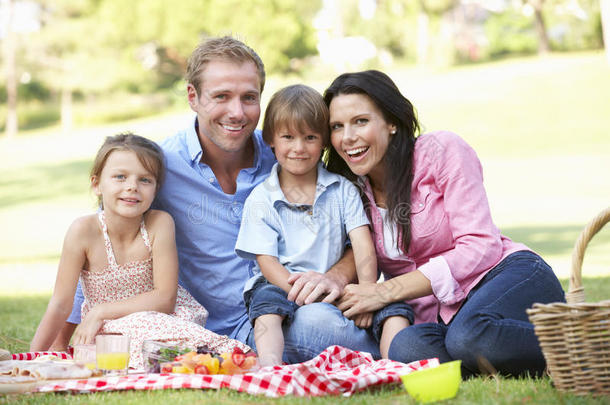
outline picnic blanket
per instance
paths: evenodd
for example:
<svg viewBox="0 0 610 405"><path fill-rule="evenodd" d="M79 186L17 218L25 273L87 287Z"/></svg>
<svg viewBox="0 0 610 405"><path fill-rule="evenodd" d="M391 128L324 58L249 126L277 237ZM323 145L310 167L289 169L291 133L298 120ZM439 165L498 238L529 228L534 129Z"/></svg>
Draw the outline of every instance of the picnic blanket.
<svg viewBox="0 0 610 405"><path fill-rule="evenodd" d="M331 346L316 357L303 363L263 368L255 373L240 375L210 375L165 373L161 374L130 374L126 376L105 377L53 382L37 387L36 392L48 392L69 391L75 393L84 393L117 390L145 390L189 388L196 389L212 389L227 388L255 395L265 395L271 397L276 397L288 395L303 396L341 395L348 396L365 388L399 382L400 376L418 370L434 367L439 364L437 359L422 360L406 364L390 360L381 360L375 361L369 353L355 351L339 346Z"/></svg>

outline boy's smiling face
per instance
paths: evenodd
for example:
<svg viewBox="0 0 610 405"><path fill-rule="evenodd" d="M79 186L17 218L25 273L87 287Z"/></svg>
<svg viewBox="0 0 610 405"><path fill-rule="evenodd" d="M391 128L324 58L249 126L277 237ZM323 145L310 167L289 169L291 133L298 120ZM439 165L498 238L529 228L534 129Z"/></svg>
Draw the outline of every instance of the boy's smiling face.
<svg viewBox="0 0 610 405"><path fill-rule="evenodd" d="M300 129L288 127L284 124L274 133L273 140L269 145L274 149L275 155L282 171L296 177L311 175L312 171L317 173L317 165L320 159L324 144L321 134L312 131L307 127Z"/></svg>

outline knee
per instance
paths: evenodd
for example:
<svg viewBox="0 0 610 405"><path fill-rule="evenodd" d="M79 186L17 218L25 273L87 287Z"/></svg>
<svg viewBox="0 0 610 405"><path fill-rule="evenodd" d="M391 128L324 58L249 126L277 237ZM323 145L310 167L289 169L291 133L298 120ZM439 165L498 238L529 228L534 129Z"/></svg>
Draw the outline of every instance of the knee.
<svg viewBox="0 0 610 405"><path fill-rule="evenodd" d="M462 360L463 369L467 369L474 373L491 373L497 371L493 368L503 363L502 357L507 352L506 348L503 349L496 346L497 341L490 336L480 335L471 330L464 328L458 328L454 329L450 328L447 334L446 341L446 345L447 351L452 358Z"/></svg>
<svg viewBox="0 0 610 405"><path fill-rule="evenodd" d="M329 304L321 303L314 303L307 305L301 306L295 313L292 321L283 327L285 343L285 360L291 363L301 362L310 359L318 354L332 344L343 344L342 334L347 328L350 321L344 318L341 313L336 307Z"/></svg>
<svg viewBox="0 0 610 405"><path fill-rule="evenodd" d="M344 317L340 311L335 306L325 303L313 303L299 307L295 314L291 325L295 326L314 329L322 328L325 330L339 330L345 328L350 321Z"/></svg>
<svg viewBox="0 0 610 405"><path fill-rule="evenodd" d="M420 340L419 335L415 332L415 328L411 327L407 327L398 332L391 343L388 352L388 357L389 359L405 363L409 363L420 359L422 351L418 349Z"/></svg>
<svg viewBox="0 0 610 405"><path fill-rule="evenodd" d="M447 333L445 342L448 353L454 358L467 362L474 359L475 363L477 355L481 353L484 348L482 347L480 338L475 338L473 333L474 332L465 328L449 328Z"/></svg>

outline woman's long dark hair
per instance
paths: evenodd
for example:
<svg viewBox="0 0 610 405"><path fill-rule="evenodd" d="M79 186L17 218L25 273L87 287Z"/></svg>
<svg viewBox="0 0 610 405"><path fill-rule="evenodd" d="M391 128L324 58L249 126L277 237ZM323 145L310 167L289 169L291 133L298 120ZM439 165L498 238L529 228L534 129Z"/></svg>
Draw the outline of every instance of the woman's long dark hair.
<svg viewBox="0 0 610 405"><path fill-rule="evenodd" d="M413 177L413 153L416 140L416 135L420 129L415 110L411 102L403 96L393 81L384 73L374 70L343 74L336 78L324 94L325 103L329 106L334 97L344 94L361 94L370 98L380 111L387 122L396 126L396 134L390 136L390 141L384 159L387 174L384 183L384 189L386 193L386 202L389 218L392 222L396 223L402 236L402 246L398 246L400 238L396 238L398 248L407 254L411 239L410 215L411 211L411 189ZM330 171L341 174L354 182L357 177L349 168L346 162L338 154L335 149L331 147L327 159L327 167ZM367 201L363 195L365 206L369 207L372 201Z"/></svg>

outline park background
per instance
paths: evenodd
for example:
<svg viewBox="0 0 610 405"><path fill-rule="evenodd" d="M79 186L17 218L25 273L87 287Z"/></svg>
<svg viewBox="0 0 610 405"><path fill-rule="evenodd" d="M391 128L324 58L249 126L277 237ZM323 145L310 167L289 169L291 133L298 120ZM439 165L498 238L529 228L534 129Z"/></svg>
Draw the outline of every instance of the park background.
<svg viewBox="0 0 610 405"><path fill-rule="evenodd" d="M604 53L602 7L610 8L608 0L321 0L207 0L174 2L167 0L0 0L0 245L0 347L24 352L51 295L64 234L74 218L95 211L95 199L88 187L90 164L104 137L127 129L158 141L186 126L192 114L186 102L186 85L182 77L188 56L197 43L209 36L231 34L245 41L259 53L266 65L268 77L262 101L263 109L273 92L288 84L303 82L322 92L341 72L375 68L387 72L416 107L424 131L444 129L457 132L475 148L483 165L485 182L494 220L504 234L535 249L550 263L565 285L570 272L572 246L584 224L610 204L610 53ZM608 299L610 288L610 231L609 226L598 234L585 254L584 271L588 300Z"/></svg>

